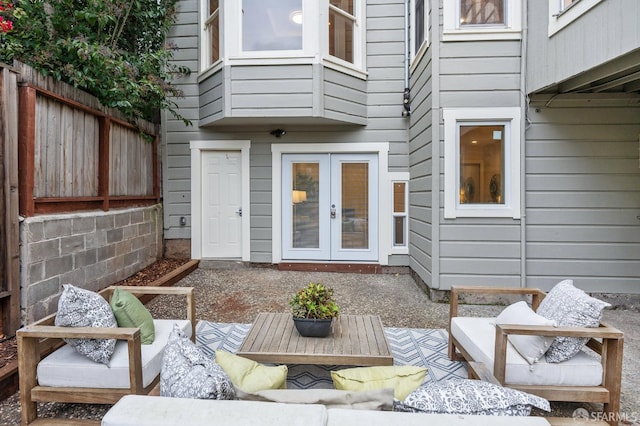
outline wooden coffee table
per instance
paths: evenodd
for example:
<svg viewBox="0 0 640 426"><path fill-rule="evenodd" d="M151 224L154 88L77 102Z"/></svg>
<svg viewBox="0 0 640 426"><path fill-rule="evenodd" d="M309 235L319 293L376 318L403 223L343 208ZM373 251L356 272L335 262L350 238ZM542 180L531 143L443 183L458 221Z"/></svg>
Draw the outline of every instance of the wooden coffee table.
<svg viewBox="0 0 640 426"><path fill-rule="evenodd" d="M283 313L260 313L253 324L237 353L239 355L259 362L285 364L353 365L358 366L393 365L393 357L379 316L371 315L341 315L333 321L331 335L323 338L301 337L295 328L291 314Z"/></svg>

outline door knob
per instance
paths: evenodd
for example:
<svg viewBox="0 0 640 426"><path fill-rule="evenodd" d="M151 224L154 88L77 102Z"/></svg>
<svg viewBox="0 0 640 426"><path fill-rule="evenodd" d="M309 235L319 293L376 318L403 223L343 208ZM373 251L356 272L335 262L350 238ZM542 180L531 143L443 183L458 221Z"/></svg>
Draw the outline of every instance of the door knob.
<svg viewBox="0 0 640 426"><path fill-rule="evenodd" d="M332 204L331 206L330 213L330 217L331 219L335 219L336 217L336 211L335 204Z"/></svg>
<svg viewBox="0 0 640 426"><path fill-rule="evenodd" d="M242 208L240 207L236 212L241 218L242 216Z"/></svg>

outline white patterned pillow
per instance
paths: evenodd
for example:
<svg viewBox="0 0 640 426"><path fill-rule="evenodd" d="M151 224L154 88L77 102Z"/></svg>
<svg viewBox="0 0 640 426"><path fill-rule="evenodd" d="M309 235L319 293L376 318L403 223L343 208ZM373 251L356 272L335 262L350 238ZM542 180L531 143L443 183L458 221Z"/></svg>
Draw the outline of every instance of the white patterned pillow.
<svg viewBox="0 0 640 426"><path fill-rule="evenodd" d="M55 326L74 327L96 327L117 328L117 321L107 301L97 293L74 286L70 284L65 284L58 303L58 310L55 320ZM108 365L109 360L115 349L116 339L63 339L70 345L74 347L76 351L94 361Z"/></svg>
<svg viewBox="0 0 640 426"><path fill-rule="evenodd" d="M236 399L235 389L231 381L224 371L182 332L178 325L174 325L174 329L171 333L164 351L161 370L160 387L160 395L169 397L205 399Z"/></svg>
<svg viewBox="0 0 640 426"><path fill-rule="evenodd" d="M498 325L508 324L513 325L531 325L556 326L556 322L535 313L524 301L520 301L513 304L504 309L496 318L495 322ZM539 361L545 354L554 339L554 337L529 335L517 335L513 334L508 336L509 341L517 351L529 364L533 364Z"/></svg>
<svg viewBox="0 0 640 426"><path fill-rule="evenodd" d="M453 379L426 383L407 396L404 401L394 401L394 411L400 411L422 413L433 413L481 415L495 415L526 416L530 414L532 406L550 412L550 405L546 399L520 391L504 387L480 380L460 379Z"/></svg>
<svg viewBox="0 0 640 426"><path fill-rule="evenodd" d="M583 290L574 287L572 280L564 280L554 286L540 304L537 313L548 319L555 321L559 327L598 327L601 319L604 308L611 306L610 304L587 295ZM571 358L581 351L589 338L557 336L545 355L547 362L554 363L565 361Z"/></svg>

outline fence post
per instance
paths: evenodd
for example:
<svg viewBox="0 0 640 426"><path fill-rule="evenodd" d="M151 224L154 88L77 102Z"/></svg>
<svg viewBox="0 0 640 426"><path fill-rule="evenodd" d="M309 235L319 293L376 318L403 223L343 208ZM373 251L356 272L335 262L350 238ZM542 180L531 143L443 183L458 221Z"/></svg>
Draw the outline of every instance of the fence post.
<svg viewBox="0 0 640 426"><path fill-rule="evenodd" d="M36 92L35 88L28 86L21 86L19 89L19 116L18 120L19 134L19 157L18 161L20 178L19 187L20 212L25 216L33 216L35 212L33 193L35 179L34 175L35 159L35 135L36 113Z"/></svg>

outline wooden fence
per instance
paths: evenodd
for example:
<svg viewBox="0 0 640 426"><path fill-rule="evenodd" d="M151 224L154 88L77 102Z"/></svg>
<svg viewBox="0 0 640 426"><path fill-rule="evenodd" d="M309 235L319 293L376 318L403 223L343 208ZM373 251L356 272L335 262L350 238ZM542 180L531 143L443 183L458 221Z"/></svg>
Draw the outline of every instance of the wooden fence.
<svg viewBox="0 0 640 426"><path fill-rule="evenodd" d="M14 69L0 64L0 175L2 179L0 186L0 325L0 335L7 337L13 336L20 325L20 275L18 205L18 171L16 166L18 158L18 132L15 124L18 118L18 103L17 74Z"/></svg>
<svg viewBox="0 0 640 426"><path fill-rule="evenodd" d="M25 217L37 214L120 207L149 205L160 202L158 143L157 133L152 123L140 123L138 129L113 112L101 107L88 95L48 78L44 78L26 66L20 68L19 109L19 127L20 211Z"/></svg>

